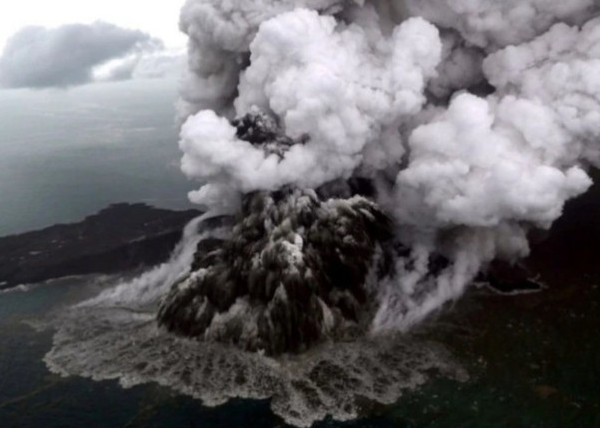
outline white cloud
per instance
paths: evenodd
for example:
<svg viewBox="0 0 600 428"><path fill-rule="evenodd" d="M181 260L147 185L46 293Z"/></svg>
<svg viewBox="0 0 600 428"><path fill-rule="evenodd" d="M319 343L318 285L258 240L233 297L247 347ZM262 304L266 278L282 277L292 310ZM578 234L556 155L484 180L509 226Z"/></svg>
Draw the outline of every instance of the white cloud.
<svg viewBox="0 0 600 428"><path fill-rule="evenodd" d="M139 54L134 54L127 57L110 61L94 69L93 75L95 81L114 81L136 79L176 78L181 75L185 67L186 57L185 52L178 50L161 50L156 52L147 52Z"/></svg>
<svg viewBox="0 0 600 428"><path fill-rule="evenodd" d="M90 24L99 20L110 22L122 27L138 29L163 40L167 47L181 47L185 45L185 38L179 31L177 24L179 17L179 11L183 1L173 0L155 0L150 2L142 0L92 0L88 1L74 0L55 0L51 1L29 0L21 0L13 2L3 1L0 16L0 50L11 35L23 27L32 25L50 27L60 26L69 23L79 23Z"/></svg>
<svg viewBox="0 0 600 428"><path fill-rule="evenodd" d="M140 56L144 53L162 48L162 43L143 31L126 29L102 22L97 22L90 25L70 24L55 28L33 27L26 27L18 31L8 42L0 59L0 85L12 88L31 87L35 88L54 87L67 87L92 82L94 68L113 59L134 55Z"/></svg>

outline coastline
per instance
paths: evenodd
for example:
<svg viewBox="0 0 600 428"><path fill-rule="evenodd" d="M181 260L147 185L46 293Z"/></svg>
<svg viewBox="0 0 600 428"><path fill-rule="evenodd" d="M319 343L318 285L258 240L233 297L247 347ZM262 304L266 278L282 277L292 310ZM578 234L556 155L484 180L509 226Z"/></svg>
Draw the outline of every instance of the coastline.
<svg viewBox="0 0 600 428"><path fill-rule="evenodd" d="M54 225L40 230L0 237L0 290L71 276L93 274L110 274L121 273L158 264L167 260L173 249L181 238L184 226L192 219L201 214L198 210L175 211L152 207L142 203L116 203L76 223Z"/></svg>

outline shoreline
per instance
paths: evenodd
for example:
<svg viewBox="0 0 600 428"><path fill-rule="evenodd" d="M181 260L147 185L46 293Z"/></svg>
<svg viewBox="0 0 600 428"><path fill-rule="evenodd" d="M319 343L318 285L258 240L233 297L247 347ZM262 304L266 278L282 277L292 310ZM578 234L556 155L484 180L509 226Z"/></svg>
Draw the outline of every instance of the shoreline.
<svg viewBox="0 0 600 428"><path fill-rule="evenodd" d="M184 226L192 219L200 215L201 211L193 210L177 211L152 207L143 203L114 203L95 214L86 217L80 222L55 225L34 231L0 237L0 290L5 290L69 276L93 274L110 274L121 273L158 264L167 260L172 251L181 238Z"/></svg>

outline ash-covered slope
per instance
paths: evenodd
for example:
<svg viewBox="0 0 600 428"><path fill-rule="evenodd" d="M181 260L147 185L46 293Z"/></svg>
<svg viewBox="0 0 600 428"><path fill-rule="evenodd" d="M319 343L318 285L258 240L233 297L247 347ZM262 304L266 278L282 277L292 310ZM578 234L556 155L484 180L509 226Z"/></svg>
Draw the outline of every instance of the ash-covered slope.
<svg viewBox="0 0 600 428"><path fill-rule="evenodd" d="M112 205L78 223L55 225L41 230L0 238L0 289L13 287L20 284L33 283L66 276L99 273L115 273L146 266L150 266L166 260L181 237L183 228L187 222L200 214L197 210L175 211L155 208L144 204L122 204Z"/></svg>

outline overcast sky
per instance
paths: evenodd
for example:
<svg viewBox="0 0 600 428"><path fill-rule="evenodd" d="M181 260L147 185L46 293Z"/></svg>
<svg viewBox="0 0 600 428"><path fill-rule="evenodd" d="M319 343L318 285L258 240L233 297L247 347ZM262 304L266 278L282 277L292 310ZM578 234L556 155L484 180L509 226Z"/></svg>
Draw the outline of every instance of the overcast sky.
<svg viewBox="0 0 600 428"><path fill-rule="evenodd" d="M179 59L186 39L178 30L179 11L184 0L19 0L10 3L6 2L0 8L0 88L33 88L70 87L105 80L126 80L136 77L162 77L178 75L177 69L183 64Z"/></svg>
<svg viewBox="0 0 600 428"><path fill-rule="evenodd" d="M185 37L178 32L178 16L183 0L22 0L10 1L4 0L0 6L0 50L2 50L8 38L24 26L39 25L49 27L58 26L69 23L91 23L99 20L106 21L121 27L126 27L144 31L155 37L162 39L167 47L180 47L185 45Z"/></svg>

